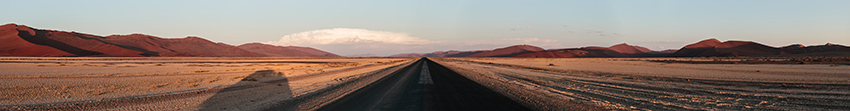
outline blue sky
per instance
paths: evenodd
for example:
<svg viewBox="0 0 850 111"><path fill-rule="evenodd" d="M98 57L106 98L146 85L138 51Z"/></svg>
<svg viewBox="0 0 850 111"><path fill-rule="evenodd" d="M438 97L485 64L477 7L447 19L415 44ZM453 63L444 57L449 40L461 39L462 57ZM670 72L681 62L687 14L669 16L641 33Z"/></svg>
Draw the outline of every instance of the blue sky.
<svg viewBox="0 0 850 111"><path fill-rule="evenodd" d="M791 0L713 0L707 1L687 0L594 0L512 1L504 0L472 1L450 0L412 1L385 0L375 1L341 1L321 0L299 1L205 1L178 0L160 1L156 0L136 1L91 0L77 1L52 1L4 1L4 6L0 7L0 22L21 24L39 28L80 32L102 35L142 33L168 38L180 38L188 36L197 36L234 45L252 42L261 42L279 45L296 45L314 47L345 55L358 55L363 54L386 55L394 53L425 52L444 50L473 50L488 49L516 44L528 44L541 46L548 49L557 48L570 48L586 46L607 46L622 43L644 46L654 50L677 49L687 44L710 38L725 40L750 40L773 46L781 46L797 43L808 45L824 44L828 42L848 45L850 38L850 0L821 0L813 1ZM395 39L391 36L338 40L332 44L318 44L308 41L294 41L280 42L284 36L293 37L299 33L335 28L365 29L364 33L399 35L413 43L390 43L383 39ZM309 34L301 34L300 38L310 38ZM347 36L342 33L334 36Z"/></svg>

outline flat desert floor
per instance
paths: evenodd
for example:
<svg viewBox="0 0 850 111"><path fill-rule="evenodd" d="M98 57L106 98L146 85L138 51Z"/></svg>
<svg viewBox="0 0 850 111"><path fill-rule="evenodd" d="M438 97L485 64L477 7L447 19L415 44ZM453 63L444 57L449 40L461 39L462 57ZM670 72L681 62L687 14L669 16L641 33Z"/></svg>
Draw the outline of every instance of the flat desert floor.
<svg viewBox="0 0 850 111"><path fill-rule="evenodd" d="M662 60L698 61L713 61L705 58L435 58L436 61L470 78L478 78L480 84L496 84L489 87L524 87L515 91L503 91L507 96L511 93L525 93L538 94L553 98L561 98L599 106L607 109L622 110L845 110L850 109L850 66L833 64L694 64L682 63L648 62ZM518 100L530 103L546 101L519 98Z"/></svg>
<svg viewBox="0 0 850 111"><path fill-rule="evenodd" d="M321 91L326 88L349 82L356 78L373 75L382 70L402 65L418 58L239 58L169 57L137 58L105 57L50 58L46 57L6 57L0 59L0 106L0 110L144 110L201 110L213 108L229 108L233 110L256 110L270 105L275 102ZM265 92L273 92L276 94L269 94Z"/></svg>
<svg viewBox="0 0 850 111"><path fill-rule="evenodd" d="M270 107L283 107L298 110L313 110L382 78L415 62L421 58L227 58L205 57L161 57L139 58L104 57L0 57L0 110L264 110ZM541 110L557 110L568 109L561 100L612 110L843 110L850 109L850 66L830 64L701 64L658 62L653 61L675 59L691 61L701 61L706 59L694 58L428 58L435 62L532 109Z"/></svg>

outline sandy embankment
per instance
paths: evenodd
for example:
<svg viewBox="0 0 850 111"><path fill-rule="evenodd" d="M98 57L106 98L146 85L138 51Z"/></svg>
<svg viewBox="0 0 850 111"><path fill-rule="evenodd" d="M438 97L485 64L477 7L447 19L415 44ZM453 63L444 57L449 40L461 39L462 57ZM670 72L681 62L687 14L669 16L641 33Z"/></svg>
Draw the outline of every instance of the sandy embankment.
<svg viewBox="0 0 850 111"><path fill-rule="evenodd" d="M219 104L208 101L210 98L217 97L227 93L239 93L262 92L255 89L269 89L265 86L275 86L285 92L288 98L298 97L337 84L343 83L347 79L353 79L363 76L370 72L400 65L415 59L412 58L255 58L2 58L0 77L0 108L14 109L19 108L43 109L58 108L86 109L183 110L202 109L203 104ZM247 102L238 104L218 105L216 107L243 106L263 106L262 102ZM241 95L242 99L255 97L248 101L260 101L257 95ZM126 104L109 104L109 102L137 102ZM84 103L87 105L79 106L67 105L70 103ZM269 98L263 101L274 101L286 98ZM232 89L239 86L245 89ZM275 96L268 94L264 96Z"/></svg>
<svg viewBox="0 0 850 111"><path fill-rule="evenodd" d="M739 110L743 109L758 110L833 110L850 108L850 66L844 65L758 64L692 64L649 62L632 58L446 58L436 58L437 62L449 66L471 78L484 78L490 81L477 81L483 84L496 84L494 89L517 89L503 87L522 87L532 95L545 95L555 98L597 105L610 109L633 110ZM525 100L529 103L545 106L549 103L535 103L535 100Z"/></svg>

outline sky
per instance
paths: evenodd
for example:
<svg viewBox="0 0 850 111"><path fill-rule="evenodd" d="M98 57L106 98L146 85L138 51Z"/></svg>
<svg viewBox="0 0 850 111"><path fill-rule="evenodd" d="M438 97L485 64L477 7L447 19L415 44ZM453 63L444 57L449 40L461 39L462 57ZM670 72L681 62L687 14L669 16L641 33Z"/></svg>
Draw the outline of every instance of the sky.
<svg viewBox="0 0 850 111"><path fill-rule="evenodd" d="M256 42L285 46L291 45L313 47L341 55L356 56L383 56L400 53L420 53L450 50L483 50L522 44L539 46L548 49L573 48L588 46L609 46L621 43L642 46L654 50L677 49L691 43L706 39L755 41L770 46L779 47L792 44L819 45L830 43L850 45L850 1L846 0L602 0L482 0L478 1L444 0L413 1L409 0L312 0L306 1L272 0L266 1L244 0L148 0L138 1L92 0L71 1L65 0L50 0L30 1L20 0L16 1L4 1L0 13L0 23L14 23L42 29L73 31L105 36L139 33L166 38L179 38L195 36L233 45Z"/></svg>

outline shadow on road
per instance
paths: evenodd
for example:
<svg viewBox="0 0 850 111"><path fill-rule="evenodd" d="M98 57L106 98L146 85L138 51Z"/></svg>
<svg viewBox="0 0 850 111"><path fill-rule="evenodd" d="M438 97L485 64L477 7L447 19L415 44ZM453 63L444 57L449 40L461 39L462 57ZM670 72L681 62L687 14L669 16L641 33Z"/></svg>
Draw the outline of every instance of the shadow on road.
<svg viewBox="0 0 850 111"><path fill-rule="evenodd" d="M244 78L239 82L221 90L203 102L200 106L200 110L247 110L255 108L261 103L265 103L292 98L292 91L291 91L288 79L282 73L271 70L261 70L255 72Z"/></svg>

